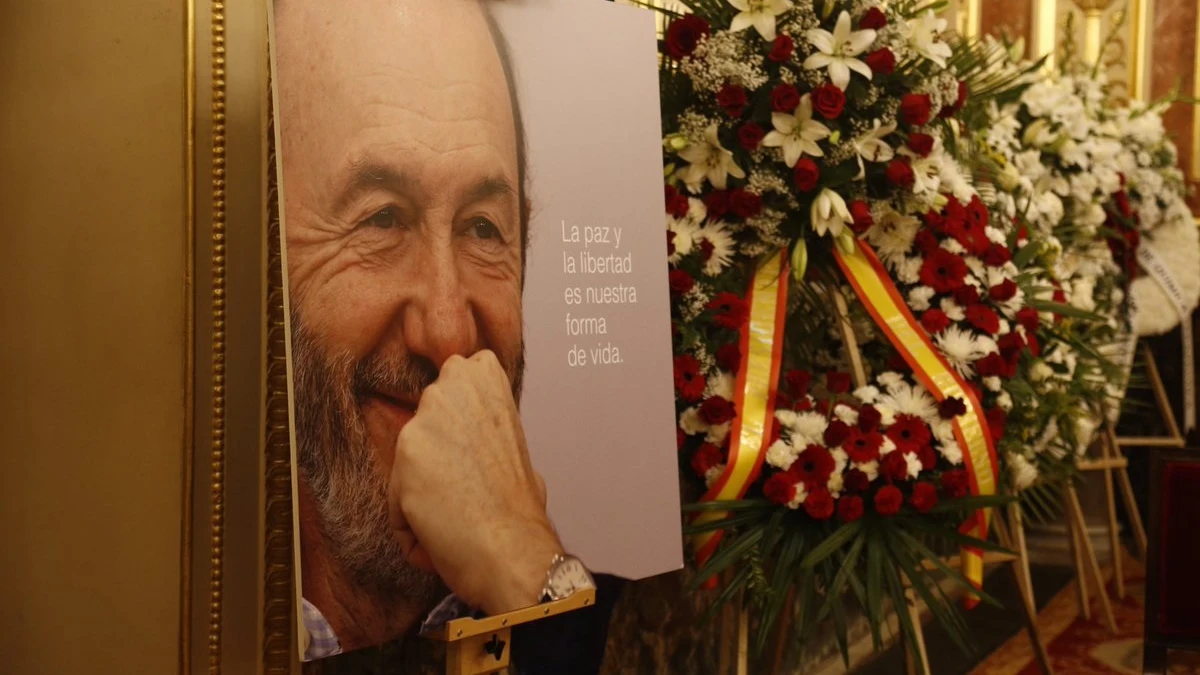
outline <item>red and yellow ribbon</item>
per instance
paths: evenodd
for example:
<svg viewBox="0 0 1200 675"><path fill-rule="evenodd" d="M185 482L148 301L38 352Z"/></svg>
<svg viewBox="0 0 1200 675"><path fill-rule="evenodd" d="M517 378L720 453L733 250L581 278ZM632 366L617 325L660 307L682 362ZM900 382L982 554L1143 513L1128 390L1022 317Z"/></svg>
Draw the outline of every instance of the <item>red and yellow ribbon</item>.
<svg viewBox="0 0 1200 675"><path fill-rule="evenodd" d="M855 250L848 254L836 249L836 258L847 279L874 320L912 369L918 381L928 389L939 402L951 397L956 397L966 402L967 412L954 421L955 437L963 449L964 463L968 473L972 495L991 495L996 493L997 462L993 442L981 404L973 391L939 354L915 319L873 250L864 242L858 241ZM982 552L976 548L964 548L962 552L963 575L977 588L981 587L983 568ZM965 522L961 531L978 539L986 539L990 510L981 509ZM979 600L971 595L967 604L972 605Z"/></svg>
<svg viewBox="0 0 1200 675"><path fill-rule="evenodd" d="M737 375L733 402L737 413L731 429L729 455L724 471L700 501L725 501L741 499L760 473L773 420L783 341L788 271L784 252L768 257L753 276L748 295L749 310L748 319L740 330L740 351L743 356ZM702 565L714 553L723 532L719 530L698 534L693 542L698 562ZM727 512L701 512L695 519L696 523L712 522L727 517Z"/></svg>

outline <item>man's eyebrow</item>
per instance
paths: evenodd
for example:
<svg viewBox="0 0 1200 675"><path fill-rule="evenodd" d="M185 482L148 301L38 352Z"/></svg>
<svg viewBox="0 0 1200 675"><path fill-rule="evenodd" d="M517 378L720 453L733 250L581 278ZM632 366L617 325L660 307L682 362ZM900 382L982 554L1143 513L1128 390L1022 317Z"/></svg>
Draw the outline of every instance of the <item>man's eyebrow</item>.
<svg viewBox="0 0 1200 675"><path fill-rule="evenodd" d="M490 177L482 180L473 186L466 196L466 203L472 203L482 201L495 197L510 197L516 195L516 190L510 181L503 177Z"/></svg>
<svg viewBox="0 0 1200 675"><path fill-rule="evenodd" d="M402 193L411 190L416 182L412 177L390 166L369 161L353 161L347 170L348 178L340 183L333 204L335 212L341 211L350 205L355 198L367 191L381 189L395 193Z"/></svg>

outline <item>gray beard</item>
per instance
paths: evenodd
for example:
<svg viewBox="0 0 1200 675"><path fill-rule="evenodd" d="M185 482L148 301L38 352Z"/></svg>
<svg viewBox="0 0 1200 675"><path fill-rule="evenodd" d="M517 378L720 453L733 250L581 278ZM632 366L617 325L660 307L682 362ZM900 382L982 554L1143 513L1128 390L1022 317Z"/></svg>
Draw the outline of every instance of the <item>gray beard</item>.
<svg viewBox="0 0 1200 675"><path fill-rule="evenodd" d="M329 356L294 311L292 315L292 345L298 473L312 491L326 549L354 584L375 597L402 603L405 607L430 607L445 590L437 575L415 567L408 560L389 523L387 495L388 480L375 465L360 404L366 393L381 388L410 395L414 400L437 378L437 368L425 358L412 356L390 361L371 354L357 364L350 354ZM512 363L503 363L513 385L514 398L519 401L524 369L523 350Z"/></svg>

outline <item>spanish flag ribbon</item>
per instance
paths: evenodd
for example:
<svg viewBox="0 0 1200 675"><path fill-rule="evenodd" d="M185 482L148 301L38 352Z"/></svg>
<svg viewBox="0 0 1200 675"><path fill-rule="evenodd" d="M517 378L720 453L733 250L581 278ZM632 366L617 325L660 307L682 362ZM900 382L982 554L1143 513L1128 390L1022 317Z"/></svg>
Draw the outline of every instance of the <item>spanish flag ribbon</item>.
<svg viewBox="0 0 1200 675"><path fill-rule="evenodd" d="M748 318L740 330L740 350L742 357L735 384L734 401L736 416L731 427L729 455L724 471L700 501L727 501L741 499L759 475L765 454L773 419L781 359L786 302L788 269L784 251L769 257L762 263L752 277L748 297L749 309ZM723 532L719 530L696 535L693 543L698 563L702 565L714 554ZM699 514L693 521L698 524L720 520L727 517L728 513L708 511Z"/></svg>
<svg viewBox="0 0 1200 675"><path fill-rule="evenodd" d="M857 245L850 254L835 249L836 259L847 279L875 322L913 370L918 381L930 391L939 402L951 397L957 397L966 403L967 411L954 421L955 436L962 449L972 495L991 495L996 493L998 469L995 449L982 407L974 392L935 349L928 336L917 322L873 250L864 241L857 241ZM983 569L982 551L976 548L964 548L962 552L963 575L977 588L981 588ZM961 529L964 533L979 539L986 539L991 510L981 509L971 516ZM977 604L978 597L970 595L967 601L968 607Z"/></svg>

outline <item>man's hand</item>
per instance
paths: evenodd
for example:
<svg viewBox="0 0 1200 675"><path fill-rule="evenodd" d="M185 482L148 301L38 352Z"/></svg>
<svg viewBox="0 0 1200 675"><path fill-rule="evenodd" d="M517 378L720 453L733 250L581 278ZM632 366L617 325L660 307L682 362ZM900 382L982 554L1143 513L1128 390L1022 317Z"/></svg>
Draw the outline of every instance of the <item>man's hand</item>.
<svg viewBox="0 0 1200 675"><path fill-rule="evenodd" d="M416 414L402 429L397 440L389 490L389 507L392 524L411 545L407 555L414 564L430 566L459 598L491 615L536 604L553 557L563 550L547 516L545 484L531 465L509 380L493 352L482 350L469 358L453 357L445 362L436 381L423 391Z"/></svg>

